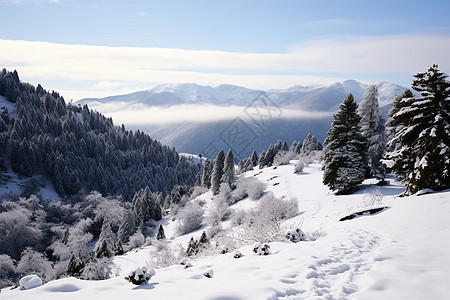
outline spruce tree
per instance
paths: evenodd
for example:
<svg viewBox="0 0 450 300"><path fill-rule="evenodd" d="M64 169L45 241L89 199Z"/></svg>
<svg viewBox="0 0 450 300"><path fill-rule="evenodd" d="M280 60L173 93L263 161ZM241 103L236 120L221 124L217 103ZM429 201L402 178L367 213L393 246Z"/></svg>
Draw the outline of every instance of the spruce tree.
<svg viewBox="0 0 450 300"><path fill-rule="evenodd" d="M217 155L215 159L214 159L212 172L211 177L211 190L214 196L218 194L221 181L223 174L224 165L225 157L223 150L220 150Z"/></svg>
<svg viewBox="0 0 450 300"><path fill-rule="evenodd" d="M401 144L394 142L395 134L404 126L400 126L393 117L400 109L406 105L403 101L403 99L410 98L414 96L412 92L408 89L403 92L403 95L398 96L394 99L392 108L389 112L389 118L386 124L386 133L388 144L387 142L386 151L391 152L397 149L401 148Z"/></svg>
<svg viewBox="0 0 450 300"><path fill-rule="evenodd" d="M359 124L360 118L356 112L358 106L350 93L344 100L340 107L339 111L334 115L334 119L325 142L326 146L323 151L323 168L324 170L323 183L329 186L331 190L335 190L340 194L350 193L356 190L358 185L364 180L367 161L367 143L361 133Z"/></svg>
<svg viewBox="0 0 450 300"><path fill-rule="evenodd" d="M401 146L387 156L394 161L393 171L405 179L406 187L405 195L409 195L426 188L437 190L442 190L450 187L450 83L447 79L448 76L439 70L437 65L433 65L425 72L416 74L411 87L420 93L422 97L412 97L402 99L402 108L392 116L400 128L391 143L397 143Z"/></svg>
<svg viewBox="0 0 450 300"><path fill-rule="evenodd" d="M211 177L213 165L209 159L206 159L203 170L202 179L202 185L207 188L209 189L211 186Z"/></svg>
<svg viewBox="0 0 450 300"><path fill-rule="evenodd" d="M157 235L157 240L161 240L166 239L166 238L163 226L160 224Z"/></svg>
<svg viewBox="0 0 450 300"><path fill-rule="evenodd" d="M252 163L253 167L255 167L258 163L258 156L255 150L254 149L250 157L251 158L249 158Z"/></svg>
<svg viewBox="0 0 450 300"><path fill-rule="evenodd" d="M372 85L367 88L362 100L358 107L357 112L361 118L360 125L362 134L368 143L368 172L371 177L374 177L380 180L384 180L385 176L385 170L381 162L381 160L384 154L386 145L385 121L380 111L378 101L378 90L375 85Z"/></svg>
<svg viewBox="0 0 450 300"><path fill-rule="evenodd" d="M221 179L222 182L227 184L230 186L235 180L236 175L235 172L235 167L234 156L231 149L229 149L225 158L224 165L222 180Z"/></svg>

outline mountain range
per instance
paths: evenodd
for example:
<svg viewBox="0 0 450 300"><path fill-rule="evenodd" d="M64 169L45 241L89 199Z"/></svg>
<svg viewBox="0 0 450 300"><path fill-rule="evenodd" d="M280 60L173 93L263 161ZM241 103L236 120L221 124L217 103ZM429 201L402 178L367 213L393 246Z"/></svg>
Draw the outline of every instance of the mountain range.
<svg viewBox="0 0 450 300"><path fill-rule="evenodd" d="M80 104L86 104L108 115L105 108L107 103L109 111L117 103L117 110L123 109L124 105L146 107L170 108L179 107L184 111L189 105L206 106L205 116L211 113L210 106L221 108L232 107L238 107L244 114L216 121L188 120L179 119L174 121L157 124L153 121L134 123L133 119L125 120L125 125L131 128L143 130L162 142L174 147L180 152L201 153L207 156L214 156L217 149L226 149L231 148L237 152L237 158L247 156L254 150L259 152L267 148L269 144L281 140L286 140L290 143L295 140L303 140L309 132L321 140L325 139L332 120L332 114L338 110L340 104L349 93L353 94L357 102L361 101L364 92L368 85L354 80L346 80L326 86L294 86L288 89L274 90L256 90L234 85L224 84L214 87L197 85L192 83L159 85L151 89L124 95L119 95L102 98L86 98L79 101ZM379 92L379 102L382 113L386 119L394 98L402 94L406 88L396 84L387 82L380 82L376 84ZM245 137L240 137L240 143L235 140L230 141L228 130L233 130L237 132L245 132ZM154 118L149 114L149 120Z"/></svg>

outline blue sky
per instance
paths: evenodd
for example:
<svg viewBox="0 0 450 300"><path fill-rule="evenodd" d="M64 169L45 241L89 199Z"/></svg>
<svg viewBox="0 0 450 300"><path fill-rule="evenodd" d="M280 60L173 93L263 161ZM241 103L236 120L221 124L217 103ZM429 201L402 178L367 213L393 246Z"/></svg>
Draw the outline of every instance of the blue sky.
<svg viewBox="0 0 450 300"><path fill-rule="evenodd" d="M41 83L47 88L58 90L69 99L103 96L129 92L168 82L192 82L212 86L224 83L236 84L255 88L286 88L293 85L326 84L350 78L369 83L389 81L408 86L415 72L424 71L429 64L438 63L443 71L450 72L450 1L222 1L150 1L0 0L1 21L0 34L0 67L18 70L21 78L34 84Z"/></svg>

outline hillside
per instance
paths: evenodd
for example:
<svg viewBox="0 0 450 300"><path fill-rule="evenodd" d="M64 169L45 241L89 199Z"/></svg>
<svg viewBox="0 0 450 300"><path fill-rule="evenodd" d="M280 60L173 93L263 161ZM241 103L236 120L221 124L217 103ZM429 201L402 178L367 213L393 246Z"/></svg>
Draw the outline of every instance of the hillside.
<svg viewBox="0 0 450 300"><path fill-rule="evenodd" d="M71 278L56 280L34 289L24 291L3 289L0 297L11 299L93 299L138 298L175 299L181 296L186 299L445 299L448 295L447 284L450 272L450 257L447 238L450 233L450 191L403 197L397 197L405 188L390 176L391 185L376 188L371 180L366 180L358 193L345 196L337 196L321 183L322 177L321 165L313 162L301 175L293 174L294 160L289 165L250 171L241 176L256 178L266 185L266 193L270 191L277 197L285 200L294 199L298 203L299 213L283 222L281 228L290 229L301 227L308 239L297 243L285 242L270 242L270 255L260 256L253 253L251 245L237 246L243 257L235 259L231 253L221 255L218 249L191 259L192 267L186 269L180 264L156 268L156 275L151 278L149 284L136 287L123 279L127 272L157 259L156 244L115 257L114 278L102 281L87 281ZM169 248L177 249L179 244L185 249L191 236L199 238L203 230L208 230L206 225L191 234L175 237L177 222L166 216L159 222L165 226ZM231 221L240 210L248 211L258 205L258 201L247 198L231 206L232 212ZM365 214L350 220L338 221L343 217L375 207L387 207L384 211L371 215ZM211 204L211 192L197 196L196 201L204 202L203 207L205 212ZM240 226L232 226L229 220L221 223L222 229L231 228L229 234L238 230ZM225 243L233 244L233 240L216 239L221 247ZM204 277L204 272L210 272L211 278Z"/></svg>
<svg viewBox="0 0 450 300"><path fill-rule="evenodd" d="M179 156L175 149L165 145L141 131L126 130L125 126L115 126L112 119L107 117L85 105L81 107L65 102L64 98L55 91L46 91L40 84L36 87L20 81L17 71L9 72L3 69L0 74L0 195L10 192L9 186L20 194L25 188L17 190L18 186L26 186L30 188L29 194L38 192L39 187L36 182L40 182L46 189L54 187L61 197L88 193L94 189L106 196L122 196L124 200L130 201L135 192L148 186L155 192L160 192L164 195L171 191L175 184L193 185L199 166L185 158Z"/></svg>
<svg viewBox="0 0 450 300"><path fill-rule="evenodd" d="M109 116L119 119L130 128L143 130L164 143L173 146L181 152L200 153L206 156L210 155L207 150L212 145L215 150L213 156L217 153L217 149L231 149L241 158L248 156L254 150L260 152L275 140L287 140L289 144L296 140L303 140L309 132L323 141L331 123L332 115L348 93L352 93L357 101L361 100L367 85L353 80L347 80L327 86L295 86L289 89L261 91L233 85L221 85L217 87L203 86L192 84L168 84L157 86L155 88L126 95L113 96L100 99L83 99L79 101L80 105L86 103ZM386 120L394 98L402 94L405 88L395 84L386 82L378 82L377 86L379 93L380 108ZM252 140L251 146L244 147L222 136L227 128L235 128L247 135L241 138ZM235 127L233 121L243 121L244 125Z"/></svg>

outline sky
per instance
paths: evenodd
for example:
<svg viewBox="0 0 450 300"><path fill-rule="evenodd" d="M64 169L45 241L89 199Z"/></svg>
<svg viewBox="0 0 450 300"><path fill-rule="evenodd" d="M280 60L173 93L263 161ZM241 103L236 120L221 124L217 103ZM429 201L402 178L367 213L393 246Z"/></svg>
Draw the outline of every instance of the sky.
<svg viewBox="0 0 450 300"><path fill-rule="evenodd" d="M168 1L22 0L0 0L0 68L16 69L21 79L36 85L40 83L45 89L59 91L67 100L123 94L150 88L162 83L193 83L215 86L225 83L266 90L287 88L296 85L323 85L347 79L355 79L365 83L388 81L409 87L414 74L435 63L445 72L450 73L450 1L327 1L323 0L311 1L214 1Z"/></svg>

